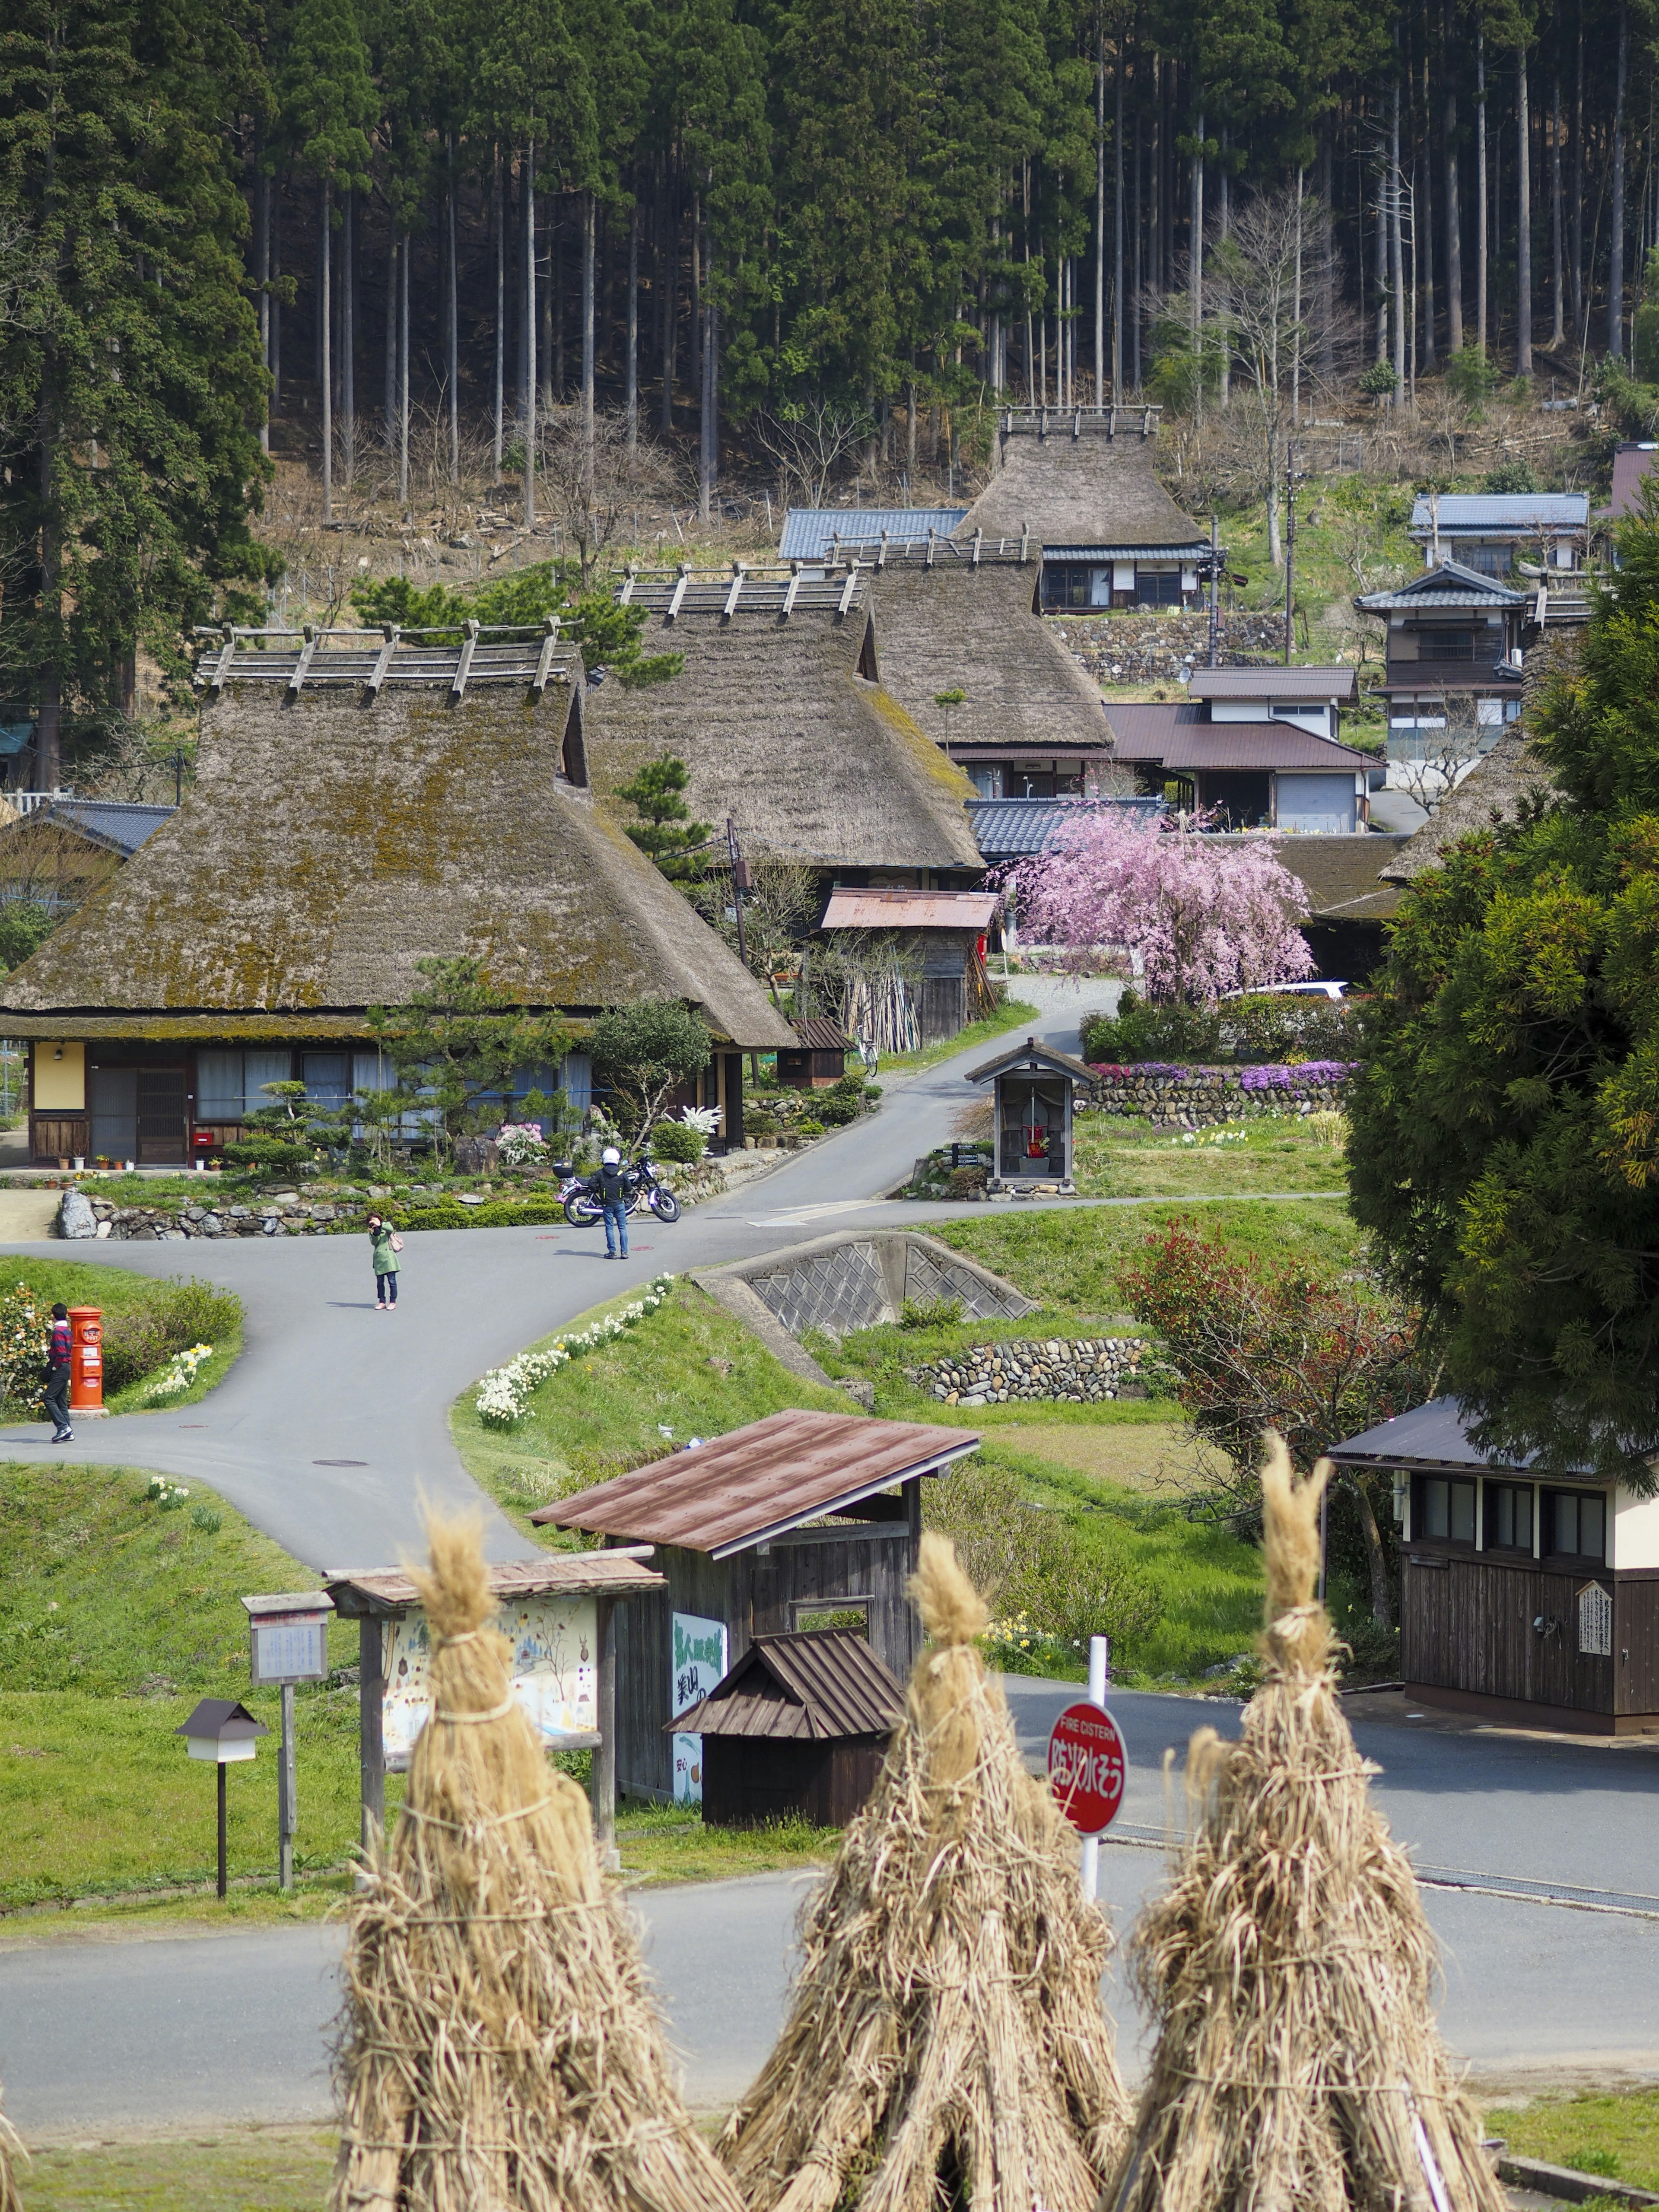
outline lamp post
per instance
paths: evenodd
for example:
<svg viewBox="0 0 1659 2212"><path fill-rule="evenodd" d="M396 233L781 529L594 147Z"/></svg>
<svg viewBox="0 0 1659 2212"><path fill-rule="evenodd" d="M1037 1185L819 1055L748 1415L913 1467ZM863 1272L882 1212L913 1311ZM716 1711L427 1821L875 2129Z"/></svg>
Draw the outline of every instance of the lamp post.
<svg viewBox="0 0 1659 2212"><path fill-rule="evenodd" d="M237 1700L207 1698L200 1701L190 1717L173 1731L185 1736L190 1757L216 1763L217 1895L222 1901L227 1896L227 1815L226 1768L228 1764L254 1759L258 1740L270 1731Z"/></svg>

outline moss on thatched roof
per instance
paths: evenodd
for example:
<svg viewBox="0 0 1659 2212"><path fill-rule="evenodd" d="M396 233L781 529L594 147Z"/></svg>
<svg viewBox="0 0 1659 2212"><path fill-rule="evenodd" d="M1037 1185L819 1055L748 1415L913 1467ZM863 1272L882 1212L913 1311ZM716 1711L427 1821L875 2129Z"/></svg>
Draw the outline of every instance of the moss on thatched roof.
<svg viewBox="0 0 1659 2212"><path fill-rule="evenodd" d="M1193 544L1206 540L1207 533L1176 506L1153 474L1154 441L1132 429L1109 439L1097 434L1074 438L1061 426L1045 438L1029 434L1000 435L997 471L954 534L959 540L981 530L988 539L1016 538L1029 526L1033 544L1158 547Z"/></svg>
<svg viewBox="0 0 1659 2212"><path fill-rule="evenodd" d="M647 995L680 998L700 1007L717 1036L745 1046L791 1045L793 1035L735 957L599 807L560 774L570 691L555 687L538 701L515 686L475 684L455 703L442 687L400 686L367 703L359 687L307 689L289 704L277 685L233 679L204 709L196 785L180 810L0 988L0 1003L10 1016L60 1016L82 1009L127 1019L161 1017L170 1035L188 1017L289 1018L280 1028L309 1036L369 1006L407 1001L422 957L480 956L488 981L513 1003L580 1012Z"/></svg>
<svg viewBox="0 0 1659 2212"><path fill-rule="evenodd" d="M818 866L981 867L964 808L974 787L890 691L859 672L873 651L867 598L862 592L844 619L826 610L796 611L786 619L758 608L723 620L718 611L683 612L671 623L653 611L641 638L645 653L681 653L684 668L666 684L631 690L612 683L588 696L586 738L595 787L623 823L638 818L614 793L649 760L673 755L690 770L686 801L696 818L722 825L730 815L744 845Z"/></svg>
<svg viewBox="0 0 1659 2212"><path fill-rule="evenodd" d="M1033 605L1039 568L1030 563L890 564L873 580L877 666L881 682L931 738L957 745L994 744L1042 747L1086 745L1106 755L1112 741L1099 691ZM958 690L967 694L962 703L944 710L934 703L936 694Z"/></svg>

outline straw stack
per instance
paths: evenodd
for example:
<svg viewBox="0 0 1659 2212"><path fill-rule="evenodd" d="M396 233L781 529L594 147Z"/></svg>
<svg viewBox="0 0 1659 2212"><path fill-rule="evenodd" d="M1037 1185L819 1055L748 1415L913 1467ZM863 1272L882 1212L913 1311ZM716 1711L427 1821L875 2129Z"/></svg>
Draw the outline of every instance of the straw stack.
<svg viewBox="0 0 1659 2212"><path fill-rule="evenodd" d="M16 2166L26 2160L27 2154L21 2139L0 2108L0 2212L22 2212L22 2202L16 2178Z"/></svg>
<svg viewBox="0 0 1659 2212"><path fill-rule="evenodd" d="M1145 1912L1133 1939L1134 1976L1159 2036L1133 2136L1107 2203L1125 2212L1504 2212L1505 2198L1480 2148L1480 2128L1435 2029L1430 1996L1435 1953L1411 1868L1369 1800L1368 1776L1334 1691L1331 1623L1314 1596L1319 1560L1318 1506L1329 1463L1297 1486L1282 1442L1270 1437L1265 1471L1267 1677L1250 1704L1236 1746L1204 1729L1192 1738L1188 1771L1189 1823L1170 1892Z"/></svg>
<svg viewBox="0 0 1659 2212"><path fill-rule="evenodd" d="M980 2212L1090 2212L1123 2138L1127 2112L1098 1989L1111 1941L1105 1919L1080 1893L1075 1845L1045 1790L1025 1771L1004 1699L973 1645L987 1615L945 1538L928 1532L912 1588L931 1642L914 1671L905 1712L871 1802L848 1830L835 1868L803 1918L803 1960L784 2033L757 2083L727 2123L720 2147L750 2212L931 2212L959 2200Z"/></svg>
<svg viewBox="0 0 1659 2212"><path fill-rule="evenodd" d="M732 2186L669 2086L661 2033L647 1997L633 1937L598 1869L586 1796L571 1778L553 1772L509 1686L507 1640L484 1625L495 1609L474 1523L428 1522L431 1573L416 1577L433 1637L433 1716L412 1753L406 1801L391 1842L374 1851L367 1892L352 1915L337 2067L344 2112L331 2203L336 2212L740 2212Z"/></svg>

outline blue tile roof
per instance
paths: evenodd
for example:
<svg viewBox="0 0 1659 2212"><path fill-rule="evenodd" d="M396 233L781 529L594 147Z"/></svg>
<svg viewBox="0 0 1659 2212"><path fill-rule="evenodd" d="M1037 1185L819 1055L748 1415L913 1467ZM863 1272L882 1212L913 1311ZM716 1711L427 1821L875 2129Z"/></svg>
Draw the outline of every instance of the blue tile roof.
<svg viewBox="0 0 1659 2212"><path fill-rule="evenodd" d="M1164 811L1164 801L1156 796L1091 799L982 799L965 802L975 836L987 862L995 863L1032 855L1043 851L1062 823L1075 818L1080 811L1109 809L1143 819L1149 827Z"/></svg>
<svg viewBox="0 0 1659 2212"><path fill-rule="evenodd" d="M38 811L33 819L60 822L80 830L98 842L120 853L123 858L131 857L177 809L170 805L85 799L58 799Z"/></svg>
<svg viewBox="0 0 1659 2212"><path fill-rule="evenodd" d="M1501 533L1536 531L1539 527L1587 528L1589 496L1584 493L1499 495L1441 495L1438 502L1439 528L1443 533L1477 533L1485 529ZM1430 532L1433 525L1429 495L1417 496L1410 525L1413 532Z"/></svg>
<svg viewBox="0 0 1659 2212"><path fill-rule="evenodd" d="M968 513L966 507L951 507L788 509L778 553L782 559L819 559L829 554L833 536L846 543L875 542L884 530L891 540L925 540L930 526L939 538L948 538Z"/></svg>

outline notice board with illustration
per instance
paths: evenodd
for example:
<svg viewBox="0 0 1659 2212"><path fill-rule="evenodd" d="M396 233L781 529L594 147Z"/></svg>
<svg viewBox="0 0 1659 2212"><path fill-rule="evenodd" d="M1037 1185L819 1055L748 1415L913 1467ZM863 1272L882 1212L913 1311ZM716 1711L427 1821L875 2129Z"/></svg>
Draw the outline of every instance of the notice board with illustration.
<svg viewBox="0 0 1659 2212"><path fill-rule="evenodd" d="M506 1602L490 1623L513 1644L508 1665L514 1694L547 1747L554 1749L570 1737L592 1735L598 1730L597 1602L592 1596L534 1596ZM405 1767L415 1741L430 1717L431 1701L428 1679L432 1640L424 1612L413 1608L386 1622L383 1662L385 1676L384 1735L386 1767L396 1771Z"/></svg>
<svg viewBox="0 0 1659 2212"><path fill-rule="evenodd" d="M727 1672L727 1628L723 1621L674 1612L672 1617L671 1712L677 1717L714 1691ZM673 1800L677 1806L700 1806L702 1800L702 1741L700 1735L676 1732L673 1736Z"/></svg>

